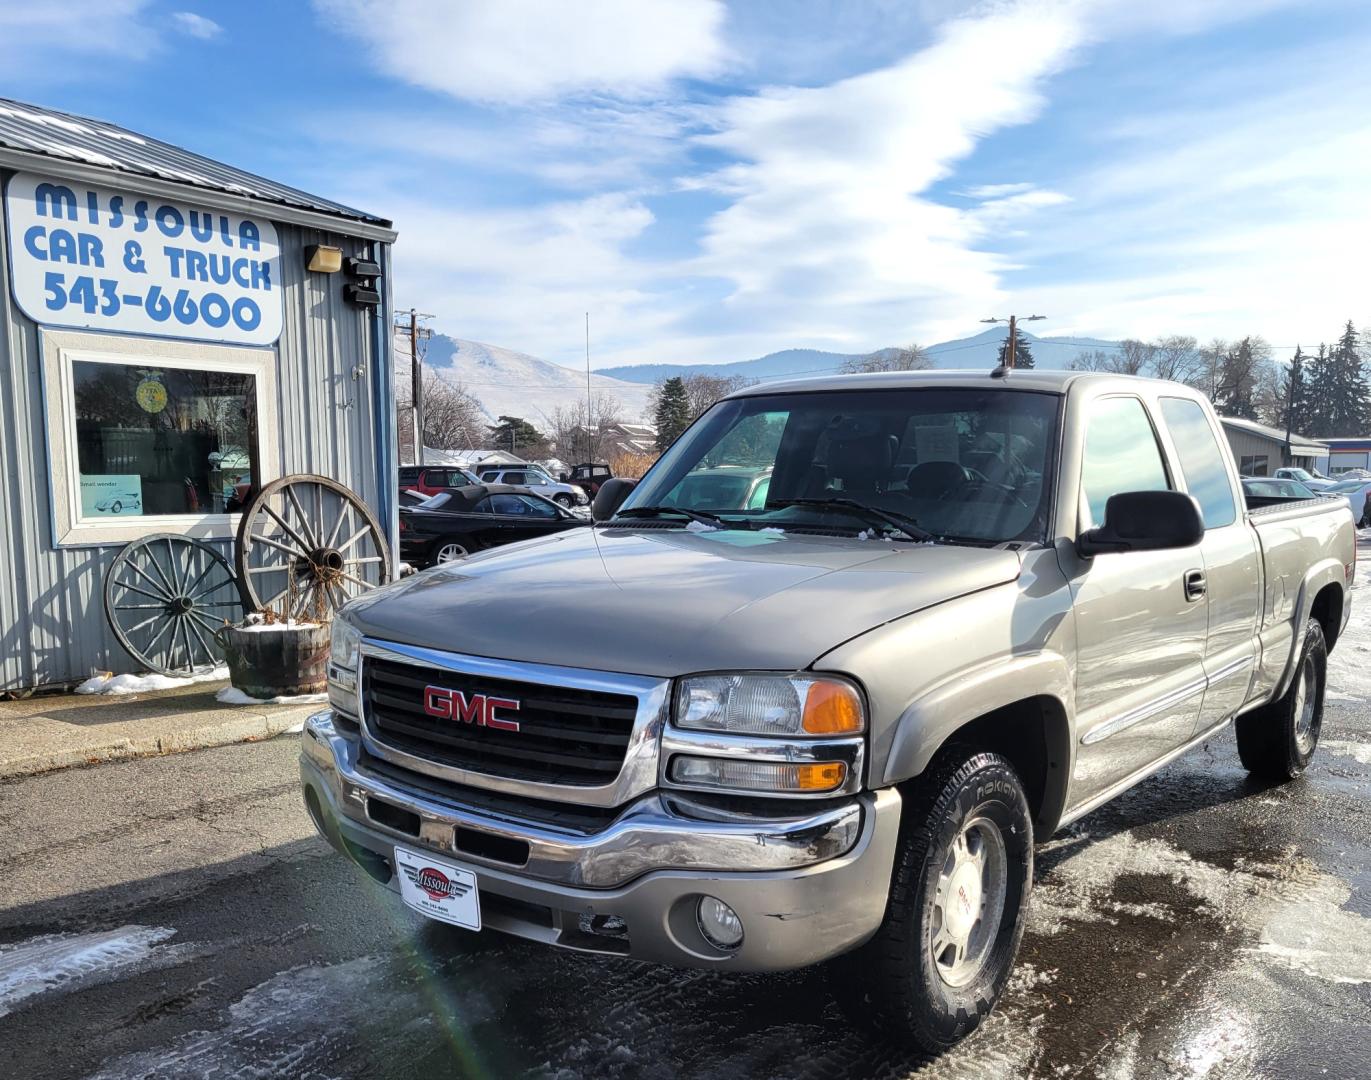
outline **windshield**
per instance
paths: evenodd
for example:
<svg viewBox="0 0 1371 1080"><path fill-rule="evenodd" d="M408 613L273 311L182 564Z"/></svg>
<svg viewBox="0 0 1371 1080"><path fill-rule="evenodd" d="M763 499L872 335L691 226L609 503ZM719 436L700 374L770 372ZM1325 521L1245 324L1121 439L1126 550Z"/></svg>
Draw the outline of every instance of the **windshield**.
<svg viewBox="0 0 1371 1080"><path fill-rule="evenodd" d="M1278 475L1300 481L1304 481L1314 478L1306 471L1299 468L1288 468L1281 471Z"/></svg>
<svg viewBox="0 0 1371 1080"><path fill-rule="evenodd" d="M903 517L938 538L991 543L1045 537L1059 399L1058 395L998 388L990 389L869 389L745 397L719 402L680 439L646 475L622 508L675 507L720 515L723 526L831 529L862 533L873 523L853 517L851 503ZM848 504L845 521L839 521L838 500ZM834 503L832 509L814 503L819 500Z"/></svg>

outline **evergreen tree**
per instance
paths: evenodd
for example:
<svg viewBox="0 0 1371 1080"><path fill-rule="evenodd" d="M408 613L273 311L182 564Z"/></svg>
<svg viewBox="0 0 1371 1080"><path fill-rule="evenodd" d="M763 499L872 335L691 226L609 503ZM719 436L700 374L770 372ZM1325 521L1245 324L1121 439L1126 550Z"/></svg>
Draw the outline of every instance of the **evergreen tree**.
<svg viewBox="0 0 1371 1080"><path fill-rule="evenodd" d="M1021 335L1016 335L1015 352L1015 369L1031 369L1035 367L1035 361L1028 341ZM1009 340L1007 335L1000 345L996 364L1003 366L1008 362L1008 356Z"/></svg>
<svg viewBox="0 0 1371 1080"><path fill-rule="evenodd" d="M1278 391L1274 414L1275 426L1283 429L1288 426L1293 433L1302 433L1308 431L1312 419L1309 380L1309 374L1306 368L1307 358L1298 345L1287 369L1282 374L1278 383Z"/></svg>
<svg viewBox="0 0 1371 1080"><path fill-rule="evenodd" d="M678 376L666 379L657 395L654 419L657 431L655 444L660 451L664 451L675 441L691 422L690 402L683 379Z"/></svg>
<svg viewBox="0 0 1371 1080"><path fill-rule="evenodd" d="M1343 333L1332 350L1333 368L1336 373L1335 392L1330 411L1330 435L1357 435L1364 431L1371 414L1371 394L1368 390L1365 367L1361 356L1359 335L1352 321L1347 321Z"/></svg>
<svg viewBox="0 0 1371 1080"><path fill-rule="evenodd" d="M1330 405L1336 380L1333 363L1327 346L1321 343L1314 357L1304 357L1304 369L1306 389L1306 403L1304 416L1301 420L1303 434L1315 436L1331 435L1332 423Z"/></svg>
<svg viewBox="0 0 1371 1080"><path fill-rule="evenodd" d="M1214 403L1221 415L1252 420L1258 419L1255 398L1261 374L1264 343L1249 336L1232 346L1220 362Z"/></svg>
<svg viewBox="0 0 1371 1080"><path fill-rule="evenodd" d="M518 454L522 451L541 449L545 441L544 436L528 421L519 417L500 415L498 424L489 428L489 437L494 448Z"/></svg>

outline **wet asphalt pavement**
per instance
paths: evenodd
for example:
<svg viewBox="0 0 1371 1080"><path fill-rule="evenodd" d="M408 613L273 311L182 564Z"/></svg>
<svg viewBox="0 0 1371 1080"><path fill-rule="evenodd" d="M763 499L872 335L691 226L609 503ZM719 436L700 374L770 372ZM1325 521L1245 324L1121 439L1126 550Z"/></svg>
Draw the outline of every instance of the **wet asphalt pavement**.
<svg viewBox="0 0 1371 1080"><path fill-rule="evenodd" d="M767 977L684 972L559 953L514 939L424 924L315 838L296 791L298 737L66 772L0 785L0 1077L217 1078L664 1077L1371 1077L1371 706L1354 697L1329 702L1320 750L1306 778L1277 788L1254 784L1240 768L1231 734L1194 753L1039 847L1030 923L1011 990L979 1034L941 1059L925 1061L851 1031L830 998L822 970ZM1334 659L1354 683L1371 645L1348 637Z"/></svg>

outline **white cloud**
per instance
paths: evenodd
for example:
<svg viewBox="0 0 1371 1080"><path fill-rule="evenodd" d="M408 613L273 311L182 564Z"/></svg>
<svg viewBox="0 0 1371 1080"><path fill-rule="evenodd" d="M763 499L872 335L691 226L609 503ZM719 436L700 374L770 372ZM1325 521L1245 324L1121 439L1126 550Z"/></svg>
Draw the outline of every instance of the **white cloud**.
<svg viewBox="0 0 1371 1080"><path fill-rule="evenodd" d="M189 36L204 40L210 40L222 33L223 27L211 19L193 12L185 11L178 11L171 14L173 24L178 31Z"/></svg>
<svg viewBox="0 0 1371 1080"><path fill-rule="evenodd" d="M148 6L148 0L67 0L61 4L23 3L0 4L0 64L10 69L6 73L12 77L19 71L42 74L63 54L115 54L140 59L151 51L156 39L142 24L140 18Z"/></svg>
<svg viewBox="0 0 1371 1080"><path fill-rule="evenodd" d="M656 93L673 78L717 73L726 58L720 36L725 12L721 0L580 0L577 4L536 0L314 0L319 13L339 29L367 43L380 70L399 79L460 98L494 102L528 102L584 93L634 97Z"/></svg>
<svg viewBox="0 0 1371 1080"><path fill-rule="evenodd" d="M992 219L989 209L959 209L937 203L924 194L992 131L1032 120L1043 107L1042 82L1065 64L1084 34L1073 4L1019 4L946 24L932 45L894 66L819 88L780 88L731 101L720 111L718 130L699 141L741 159L708 179L716 191L734 200L708 222L697 272L725 277L735 286L726 306L737 310L737 321L782 334L788 325L797 338L855 345L932 337L963 327L999 295L1000 257L978 248ZM1042 203L1044 196L1016 188L997 204L1001 215Z"/></svg>

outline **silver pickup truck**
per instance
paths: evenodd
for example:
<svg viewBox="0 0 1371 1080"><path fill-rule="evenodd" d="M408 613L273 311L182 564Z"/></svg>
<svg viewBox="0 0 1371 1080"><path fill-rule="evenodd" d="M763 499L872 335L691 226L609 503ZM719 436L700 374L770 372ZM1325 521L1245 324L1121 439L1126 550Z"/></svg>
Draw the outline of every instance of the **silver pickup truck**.
<svg viewBox="0 0 1371 1080"><path fill-rule="evenodd" d="M892 373L756 385L717 403L638 482L610 481L596 498L597 526L467 557L351 602L333 625L329 709L307 723L301 762L305 801L321 834L414 909L459 926L503 931L571 949L716 970L780 970L831 960L840 1002L879 1030L935 1050L966 1036L994 1006L1015 960L1033 876L1034 845L1234 723L1243 765L1272 780L1298 776L1319 740L1328 653L1345 624L1355 560L1354 522L1344 500L1244 503L1232 458L1208 401L1183 385L1127 377L998 369L993 373ZM752 486L700 482L729 471L770 477L764 500L723 496Z"/></svg>

